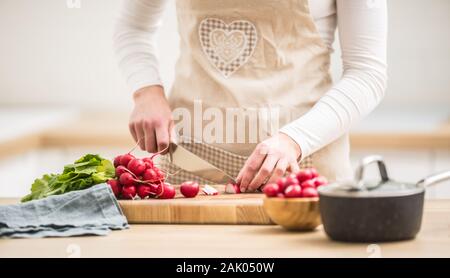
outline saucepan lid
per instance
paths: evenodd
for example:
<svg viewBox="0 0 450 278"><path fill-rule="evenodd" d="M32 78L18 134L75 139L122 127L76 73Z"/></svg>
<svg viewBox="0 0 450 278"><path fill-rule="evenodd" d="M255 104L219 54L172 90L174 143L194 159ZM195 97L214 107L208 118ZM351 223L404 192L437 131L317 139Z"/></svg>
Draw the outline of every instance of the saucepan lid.
<svg viewBox="0 0 450 278"><path fill-rule="evenodd" d="M389 197L397 197L413 195L423 193L426 187L428 186L450 178L450 171L446 171L432 175L423 179L416 183L401 182L390 179L387 172L386 166L382 157L378 155L372 155L362 159L356 171L354 180L336 182L327 186L323 186L318 189L320 195L340 197L355 198ZM368 181L364 179L364 172L369 165L377 163L380 176L380 179L376 181Z"/></svg>

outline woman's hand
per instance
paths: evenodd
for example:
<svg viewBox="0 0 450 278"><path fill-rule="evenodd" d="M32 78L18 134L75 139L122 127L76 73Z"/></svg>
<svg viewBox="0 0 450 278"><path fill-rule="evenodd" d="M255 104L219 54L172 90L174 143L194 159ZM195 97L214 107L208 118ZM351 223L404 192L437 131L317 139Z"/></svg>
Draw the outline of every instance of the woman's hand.
<svg viewBox="0 0 450 278"><path fill-rule="evenodd" d="M241 192L250 192L258 189L262 184L275 182L279 178L283 176L286 171L297 172L299 168L297 161L301 154L301 150L298 144L286 134L280 133L271 137L258 144L257 146L246 162L244 166L237 177L237 181L240 186Z"/></svg>
<svg viewBox="0 0 450 278"><path fill-rule="evenodd" d="M130 117L129 124L130 131L135 141L138 142L141 149L152 153L166 149L169 144L170 139L170 135L173 125L171 110L164 94L164 89L160 86L149 86L141 89L134 93L134 97L135 105Z"/></svg>

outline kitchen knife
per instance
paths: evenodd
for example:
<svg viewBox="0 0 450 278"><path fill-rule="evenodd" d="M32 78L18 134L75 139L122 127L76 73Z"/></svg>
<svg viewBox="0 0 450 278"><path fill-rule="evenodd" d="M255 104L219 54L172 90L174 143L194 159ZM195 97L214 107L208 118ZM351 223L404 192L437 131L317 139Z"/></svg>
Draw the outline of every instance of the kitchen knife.
<svg viewBox="0 0 450 278"><path fill-rule="evenodd" d="M181 146L174 143L170 143L169 150L169 158L172 163L177 166L184 170L189 172L195 175L218 184L236 183L233 177L232 177L225 172L198 156Z"/></svg>

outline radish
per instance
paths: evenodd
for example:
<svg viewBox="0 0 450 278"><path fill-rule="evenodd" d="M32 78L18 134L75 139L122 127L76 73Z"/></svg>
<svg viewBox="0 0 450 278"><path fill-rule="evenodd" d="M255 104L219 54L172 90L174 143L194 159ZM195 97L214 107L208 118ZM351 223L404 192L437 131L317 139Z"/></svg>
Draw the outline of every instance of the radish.
<svg viewBox="0 0 450 278"><path fill-rule="evenodd" d="M120 161L122 157L122 155L118 155L120 156L116 156L114 159L114 162L113 163L114 167L118 167L120 165Z"/></svg>
<svg viewBox="0 0 450 278"><path fill-rule="evenodd" d="M276 197L281 198L285 198L285 195L282 193L278 193L276 196Z"/></svg>
<svg viewBox="0 0 450 278"><path fill-rule="evenodd" d="M133 199L136 195L136 187L132 185L130 186L124 186L122 189L122 198L127 199Z"/></svg>
<svg viewBox="0 0 450 278"><path fill-rule="evenodd" d="M196 196L198 194L199 190L199 185L197 182L191 181L185 181L187 182L183 182L180 186L180 190L181 194L187 198L192 198Z"/></svg>
<svg viewBox="0 0 450 278"><path fill-rule="evenodd" d="M118 180L116 179L111 179L107 181L107 183L111 188L113 192L117 199L119 197L122 190L122 186L120 185Z"/></svg>
<svg viewBox="0 0 450 278"><path fill-rule="evenodd" d="M296 184L294 185L290 185L285 189L285 193L284 193L286 198L295 198L302 197L302 190L300 185Z"/></svg>
<svg viewBox="0 0 450 278"><path fill-rule="evenodd" d="M136 159L137 158L130 160L130 161L127 166L128 170L129 170L134 174L137 176L141 175L146 169L146 165L145 164L141 159Z"/></svg>
<svg viewBox="0 0 450 278"><path fill-rule="evenodd" d="M121 165L120 164L117 168L116 166L115 173L116 177L119 177L124 173L128 172L127 168Z"/></svg>
<svg viewBox="0 0 450 278"><path fill-rule="evenodd" d="M229 183L228 183L225 188L225 192L229 194L239 194L241 193L240 188L237 184Z"/></svg>
<svg viewBox="0 0 450 278"><path fill-rule="evenodd" d="M297 174L297 178L300 183L305 182L303 181L309 180L313 178L313 172L312 174L311 169L301 169Z"/></svg>
<svg viewBox="0 0 450 278"><path fill-rule="evenodd" d="M153 168L154 166L153 160L150 158L143 158L142 160L145 164L146 168L149 169Z"/></svg>
<svg viewBox="0 0 450 278"><path fill-rule="evenodd" d="M156 167L154 167L154 169L156 173L158 179L164 179L165 175L164 172L160 169Z"/></svg>
<svg viewBox="0 0 450 278"><path fill-rule="evenodd" d="M287 178L285 177L281 177L283 178L279 178L276 182L279 187L280 191L280 192L284 192L284 188L288 186L289 184L287 182Z"/></svg>
<svg viewBox="0 0 450 278"><path fill-rule="evenodd" d="M143 174L143 180L146 181L154 182L163 179L163 178L156 170L155 172L155 168L149 168L151 169L146 169Z"/></svg>
<svg viewBox="0 0 450 278"><path fill-rule="evenodd" d="M134 185L136 181L132 175L131 173L125 172L126 173L122 173L119 178L120 183L124 186L130 186Z"/></svg>
<svg viewBox="0 0 450 278"><path fill-rule="evenodd" d="M205 185L202 189L203 193L206 195L217 195L219 194L218 190L213 187L209 185Z"/></svg>
<svg viewBox="0 0 450 278"><path fill-rule="evenodd" d="M299 184L299 182L297 178L296 174L291 174L287 176L286 179L286 184L289 185Z"/></svg>
<svg viewBox="0 0 450 278"><path fill-rule="evenodd" d="M312 187L307 187L302 190L302 197L309 198L314 197L318 197L318 193L316 188Z"/></svg>
<svg viewBox="0 0 450 278"><path fill-rule="evenodd" d="M161 195L157 198L162 199L173 199L175 197L176 193L176 192L174 187L168 183L163 183L162 186L163 190Z"/></svg>
<svg viewBox="0 0 450 278"><path fill-rule="evenodd" d="M328 183L328 182L326 178L322 176L319 176L313 179L314 183L314 184L316 188L323 185L327 185Z"/></svg>
<svg viewBox="0 0 450 278"><path fill-rule="evenodd" d="M307 180L301 183L301 187L304 188L310 187L315 188L315 181L312 179L308 180Z"/></svg>
<svg viewBox="0 0 450 278"><path fill-rule="evenodd" d="M278 184L274 183L271 183L264 186L263 191L267 197L276 197L278 194L280 190L280 188Z"/></svg>
<svg viewBox="0 0 450 278"><path fill-rule="evenodd" d="M145 199L149 197L149 196L153 194L151 186L143 184L139 186L138 186L137 190L137 194L141 199Z"/></svg>
<svg viewBox="0 0 450 278"><path fill-rule="evenodd" d="M315 178L319 176L318 171L314 168L309 168L313 179L314 178Z"/></svg>
<svg viewBox="0 0 450 278"><path fill-rule="evenodd" d="M129 154L125 154L121 156L120 161L120 165L127 167L128 163L133 159L136 158L133 155L128 153Z"/></svg>
<svg viewBox="0 0 450 278"><path fill-rule="evenodd" d="M281 178L277 180L277 184L279 185L280 192L284 192L287 187L291 185L299 184L299 182L294 174L292 174L286 177Z"/></svg>

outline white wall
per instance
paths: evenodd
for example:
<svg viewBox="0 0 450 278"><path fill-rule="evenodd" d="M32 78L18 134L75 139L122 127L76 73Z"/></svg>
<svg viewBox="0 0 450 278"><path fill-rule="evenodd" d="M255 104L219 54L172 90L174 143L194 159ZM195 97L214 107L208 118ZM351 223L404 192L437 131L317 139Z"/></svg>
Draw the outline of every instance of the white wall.
<svg viewBox="0 0 450 278"><path fill-rule="evenodd" d="M120 6L120 0L80 0L81 8L67 8L67 0L0 0L0 105L23 104L66 104L85 107L122 107L128 109L131 103L125 86L116 67L111 48L111 36L114 20ZM389 72L390 78L388 91L384 105L401 107L410 106L433 106L438 105L445 108L450 102L450 80L448 71L450 67L450 0L390 0L389 5ZM178 52L178 46L174 6L173 0L165 15L164 24L160 32L159 41L163 80L169 85L173 78L173 68ZM337 79L340 73L339 50L333 56L333 74Z"/></svg>

